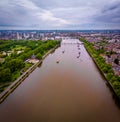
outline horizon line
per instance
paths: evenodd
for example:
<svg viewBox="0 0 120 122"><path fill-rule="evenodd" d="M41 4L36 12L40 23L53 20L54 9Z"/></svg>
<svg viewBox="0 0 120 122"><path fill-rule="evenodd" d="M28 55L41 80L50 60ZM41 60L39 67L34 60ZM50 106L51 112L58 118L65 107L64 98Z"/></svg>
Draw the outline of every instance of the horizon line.
<svg viewBox="0 0 120 122"><path fill-rule="evenodd" d="M120 30L120 29L0 29L0 31L4 31L13 30L19 30L17 31L22 30L36 30L40 31L38 30L43 31L60 31L58 30L63 31L67 31L65 30L70 31L77 31L90 30Z"/></svg>

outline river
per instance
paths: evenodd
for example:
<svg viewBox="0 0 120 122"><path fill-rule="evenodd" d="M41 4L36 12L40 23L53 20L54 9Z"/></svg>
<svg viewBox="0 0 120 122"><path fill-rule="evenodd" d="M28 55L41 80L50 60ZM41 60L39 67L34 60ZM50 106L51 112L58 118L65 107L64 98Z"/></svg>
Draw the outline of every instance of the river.
<svg viewBox="0 0 120 122"><path fill-rule="evenodd" d="M78 45L79 40L75 39L68 39L63 41L60 47L46 57L41 66L37 68L18 86L16 90L9 95L4 102L0 104L0 122L120 122L120 111L119 107L115 104L115 100L113 98L112 94L105 81L99 72L91 58L82 44Z"/></svg>

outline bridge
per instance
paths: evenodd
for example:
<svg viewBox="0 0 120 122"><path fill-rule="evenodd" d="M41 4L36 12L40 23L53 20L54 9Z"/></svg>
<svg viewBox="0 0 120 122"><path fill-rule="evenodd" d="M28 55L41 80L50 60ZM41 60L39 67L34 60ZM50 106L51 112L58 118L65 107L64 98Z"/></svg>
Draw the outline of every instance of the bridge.
<svg viewBox="0 0 120 122"><path fill-rule="evenodd" d="M70 37L63 37L62 40L62 44L61 42L62 45L67 44L76 44L80 45L84 44L77 39L74 39Z"/></svg>

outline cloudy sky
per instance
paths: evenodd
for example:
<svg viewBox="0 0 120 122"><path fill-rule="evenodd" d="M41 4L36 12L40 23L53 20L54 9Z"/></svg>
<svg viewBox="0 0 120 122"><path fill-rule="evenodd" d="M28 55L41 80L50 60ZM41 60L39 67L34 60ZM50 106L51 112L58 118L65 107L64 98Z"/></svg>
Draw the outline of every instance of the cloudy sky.
<svg viewBox="0 0 120 122"><path fill-rule="evenodd" d="M104 29L120 29L120 0L0 0L0 29L37 29L41 30L46 29L75 29Z"/></svg>

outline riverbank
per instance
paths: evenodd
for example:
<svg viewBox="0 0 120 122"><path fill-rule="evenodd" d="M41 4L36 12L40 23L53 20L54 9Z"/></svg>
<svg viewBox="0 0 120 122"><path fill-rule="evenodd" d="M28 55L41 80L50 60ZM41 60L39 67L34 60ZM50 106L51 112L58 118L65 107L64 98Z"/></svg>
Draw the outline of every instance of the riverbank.
<svg viewBox="0 0 120 122"><path fill-rule="evenodd" d="M57 45L46 53L39 62L30 67L26 72L25 72L16 80L9 86L1 93L0 94L0 103L2 103L7 97L7 96L15 90L28 76L41 64L42 64L43 61L46 57L47 56L54 51L56 50L54 49L56 49L61 45L59 44Z"/></svg>
<svg viewBox="0 0 120 122"><path fill-rule="evenodd" d="M118 93L117 91L116 93L116 90L113 85L114 81L113 83L108 80L107 75L107 74L103 72L98 62L97 61L97 60L94 55L93 52L92 54L87 45L87 42L86 41L82 41L84 44L84 46L86 50L92 59L96 66L100 72L100 73L105 80L106 81L106 85L109 87L113 94L113 98L116 98L114 99L118 101L115 102L120 103L120 97ZM103 63L107 65L105 62ZM80 39L80 41L81 41L81 40ZM101 58L102 58L102 57L101 56ZM101 60L101 62L102 62L102 61Z"/></svg>

